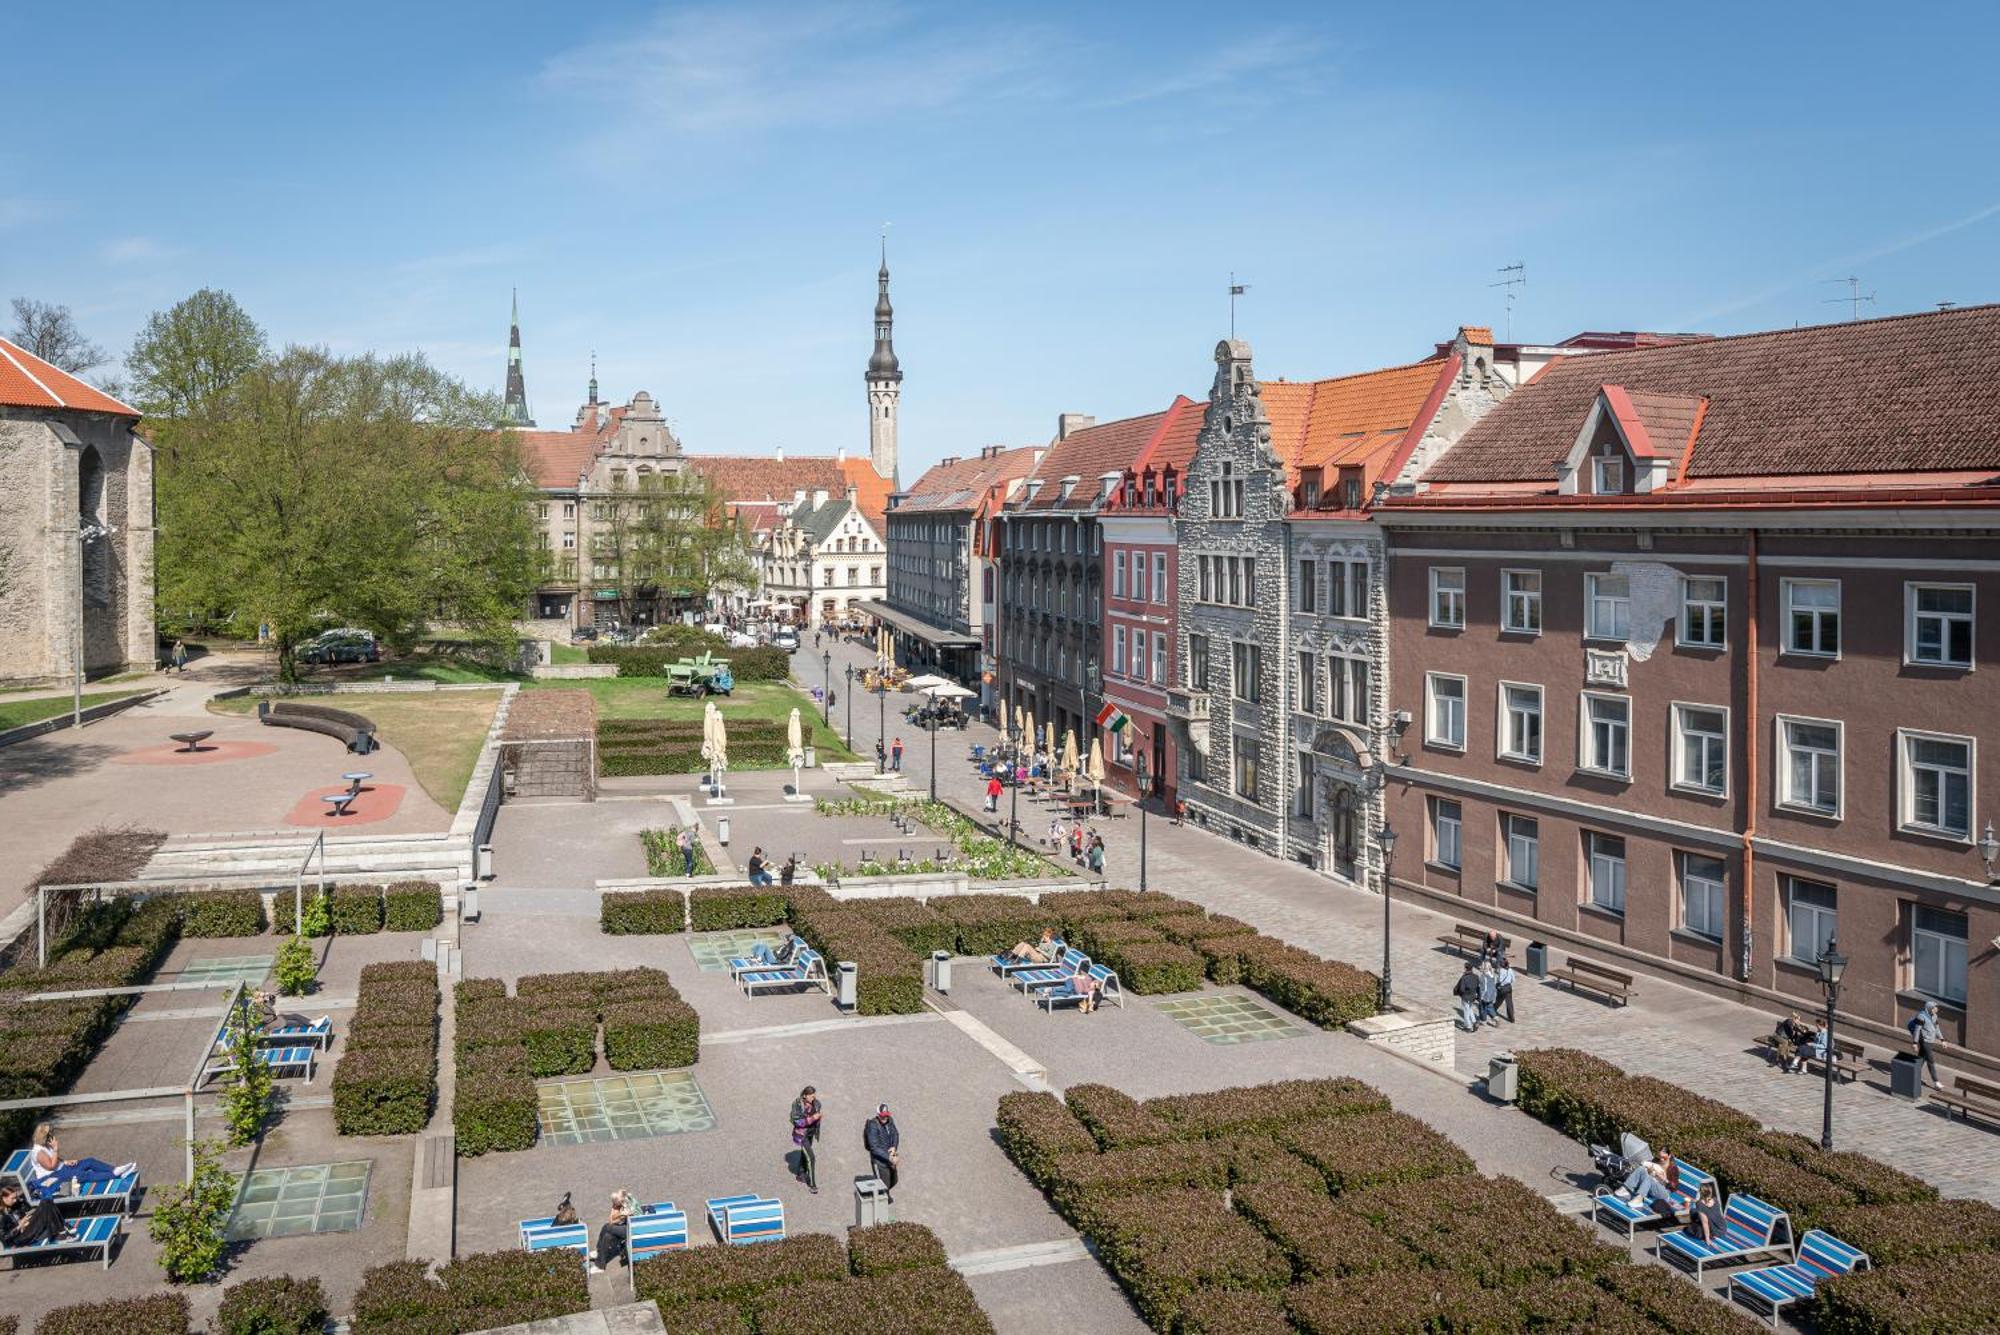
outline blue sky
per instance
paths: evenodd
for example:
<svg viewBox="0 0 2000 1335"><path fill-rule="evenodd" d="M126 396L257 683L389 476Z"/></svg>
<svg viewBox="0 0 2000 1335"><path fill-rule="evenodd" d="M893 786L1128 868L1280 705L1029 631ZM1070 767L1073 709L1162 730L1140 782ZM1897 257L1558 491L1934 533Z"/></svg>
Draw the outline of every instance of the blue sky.
<svg viewBox="0 0 2000 1335"><path fill-rule="evenodd" d="M1063 410L1121 417L1207 388L1232 268L1249 287L1238 318L1264 376L1319 377L1415 359L1462 323L1507 323L1498 268L1525 262L1512 328L1522 340L1554 340L1584 327L1741 331L1845 317L1843 276L1857 274L1882 314L2000 298L2000 177L1990 78L2000 46L1988 6L1745 5L623 4L529 4L16 6L5 24L15 136L0 142L0 292L71 304L87 334L122 352L147 314L206 284L230 289L278 340L427 355L478 386L500 385L510 287L520 287L529 396L543 426L568 423L596 352L606 394L654 393L692 450L865 449L863 386L878 232L888 221L904 386L903 477L948 453L1045 440Z"/></svg>

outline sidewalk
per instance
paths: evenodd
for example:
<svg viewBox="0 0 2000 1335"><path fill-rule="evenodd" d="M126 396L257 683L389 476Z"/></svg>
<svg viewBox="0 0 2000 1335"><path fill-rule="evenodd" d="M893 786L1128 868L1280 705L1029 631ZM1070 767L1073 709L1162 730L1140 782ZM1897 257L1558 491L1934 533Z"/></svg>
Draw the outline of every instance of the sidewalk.
<svg viewBox="0 0 2000 1335"><path fill-rule="evenodd" d="M1457 1068L1468 1075L1484 1073L1492 1054L1517 1047L1568 1046L1589 1050L1636 1074L1650 1074L1754 1113L1775 1128L1820 1138L1823 1086L1815 1077L1783 1074L1752 1050L1752 1038L1770 1028L1772 1014L1654 978L1640 979L1636 999L1619 1009L1524 976L1515 991L1519 1024L1458 1035ZM1379 896L1152 815L1147 818L1148 888L1180 895L1315 952L1379 971L1382 949L1382 902ZM1925 1178L1946 1193L2000 1203L2000 1134L1888 1095L1885 1074L1871 1069L1857 1083L1838 1085L1834 1098L1835 1147L1863 1151ZM1393 904L1393 976L1397 995L1444 1008L1463 961L1435 944L1455 919L1399 900ZM976 724L938 737L938 793L974 813L982 809L984 785L966 759L970 744L994 742L995 729ZM1138 885L1139 817L1098 823L1108 845L1105 874L1111 885ZM914 789L927 785L931 738L903 724L901 708L916 697L892 692L888 698L888 734L905 740L904 770ZM853 750L871 755L876 737L876 700L864 693L855 700ZM1031 838L1047 824L1047 809L1022 797L1023 837ZM836 674L846 662L873 664L873 653L845 643L833 645ZM834 723L845 726L845 699Z"/></svg>

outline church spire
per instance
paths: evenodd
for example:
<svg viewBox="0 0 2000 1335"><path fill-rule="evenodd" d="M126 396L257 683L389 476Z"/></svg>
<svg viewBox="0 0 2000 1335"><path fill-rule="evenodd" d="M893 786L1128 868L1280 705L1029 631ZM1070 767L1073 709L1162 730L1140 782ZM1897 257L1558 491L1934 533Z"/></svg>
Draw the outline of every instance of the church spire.
<svg viewBox="0 0 2000 1335"><path fill-rule="evenodd" d="M897 479L897 421L902 373L892 343L893 310L889 294L889 271L886 259L886 235L885 231L878 274L878 295L874 317L874 348L867 364L865 375L870 416L869 431L871 463L878 475L893 481Z"/></svg>
<svg viewBox="0 0 2000 1335"><path fill-rule="evenodd" d="M531 427L535 424L528 409L522 366L521 339L518 312L518 288L513 291L503 416L513 426Z"/></svg>
<svg viewBox="0 0 2000 1335"><path fill-rule="evenodd" d="M590 355L590 375L588 391L588 406L595 407L599 402L599 390L596 369L594 348Z"/></svg>

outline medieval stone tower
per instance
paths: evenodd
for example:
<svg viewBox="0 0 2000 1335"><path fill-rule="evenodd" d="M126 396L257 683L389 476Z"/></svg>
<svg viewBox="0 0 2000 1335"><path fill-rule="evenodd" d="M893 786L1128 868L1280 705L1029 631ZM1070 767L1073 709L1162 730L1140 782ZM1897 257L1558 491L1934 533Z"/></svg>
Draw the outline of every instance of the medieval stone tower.
<svg viewBox="0 0 2000 1335"><path fill-rule="evenodd" d="M871 463L878 475L893 481L897 479L897 419L902 375L892 342L893 313L889 293L889 271L887 267L885 242L878 277L878 298L875 309L875 342L865 375L870 418L869 431Z"/></svg>

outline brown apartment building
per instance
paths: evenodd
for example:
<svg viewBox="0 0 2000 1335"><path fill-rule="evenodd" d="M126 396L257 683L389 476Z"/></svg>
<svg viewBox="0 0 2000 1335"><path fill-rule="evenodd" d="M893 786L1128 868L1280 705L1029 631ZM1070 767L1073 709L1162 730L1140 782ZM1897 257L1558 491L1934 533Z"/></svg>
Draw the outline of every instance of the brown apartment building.
<svg viewBox="0 0 2000 1335"><path fill-rule="evenodd" d="M1421 478L1378 509L1389 552L1391 763L1386 817L1399 831L1397 889L1588 958L1682 976L1772 1007L1822 1005L1812 961L1830 937L1850 959L1839 1007L1878 1041L1893 1040L1922 1001L1938 1000L1948 1040L1990 1068L2000 1063L2000 898L1991 804L2000 794L2000 307L1985 307L1561 359L1493 410Z"/></svg>

